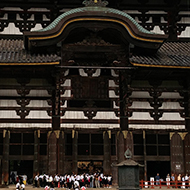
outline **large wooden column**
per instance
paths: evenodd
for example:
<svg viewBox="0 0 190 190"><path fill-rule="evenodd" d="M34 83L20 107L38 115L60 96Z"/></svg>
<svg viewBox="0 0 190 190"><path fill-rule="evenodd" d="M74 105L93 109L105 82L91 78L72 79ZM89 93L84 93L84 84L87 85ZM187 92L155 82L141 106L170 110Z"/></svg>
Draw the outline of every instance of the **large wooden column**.
<svg viewBox="0 0 190 190"><path fill-rule="evenodd" d="M37 175L39 172L39 144L40 130L36 130L38 131L34 131L34 154L33 169L33 176Z"/></svg>
<svg viewBox="0 0 190 190"><path fill-rule="evenodd" d="M171 157L171 172L174 173L179 174L179 173L183 174L184 172L184 150L183 141L184 137L182 136L185 134L181 133L170 133L170 141Z"/></svg>
<svg viewBox="0 0 190 190"><path fill-rule="evenodd" d="M190 159L190 153L189 155L190 151L190 145L189 147L190 143L190 134L189 133L185 133L184 138L184 163L185 167L184 165L185 169L185 173L189 173L190 171L190 161L189 163Z"/></svg>
<svg viewBox="0 0 190 190"><path fill-rule="evenodd" d="M143 131L143 141L144 153L143 151L144 159L144 180L147 181L147 162L146 149L146 134L144 130Z"/></svg>
<svg viewBox="0 0 190 190"><path fill-rule="evenodd" d="M54 80L54 84L53 84L55 87L53 91L52 92L52 128L55 130L59 130L60 128L60 73L57 71L54 77L55 78Z"/></svg>
<svg viewBox="0 0 190 190"><path fill-rule="evenodd" d="M128 98L129 94L128 91L129 93L128 85L129 81L128 76L124 71L120 71L119 76L119 84L120 98L119 96L120 100L120 104L119 102L120 108L120 126L121 130L128 130Z"/></svg>
<svg viewBox="0 0 190 190"><path fill-rule="evenodd" d="M57 163L57 140L59 137L59 131L50 131L48 134L48 174L51 175L55 175L57 172L57 166L58 168Z"/></svg>
<svg viewBox="0 0 190 190"><path fill-rule="evenodd" d="M117 155L118 163L122 162L125 158L124 157L124 153L125 145L124 141L125 143L124 138L124 136L122 131L118 131L117 136Z"/></svg>
<svg viewBox="0 0 190 190"><path fill-rule="evenodd" d="M185 109L185 116L186 128L189 133L190 131L190 78L187 78L185 87L183 88L187 89L187 91L184 95Z"/></svg>
<svg viewBox="0 0 190 190"><path fill-rule="evenodd" d="M65 135L63 131L61 131L60 134L58 142L58 172L59 174L63 174L66 173L64 165L65 161Z"/></svg>
<svg viewBox="0 0 190 190"><path fill-rule="evenodd" d="M103 135L104 143L104 155L103 166L103 170L105 175L109 175L111 172L111 131L104 131Z"/></svg>
<svg viewBox="0 0 190 190"><path fill-rule="evenodd" d="M125 147L124 151L125 151L129 148L133 155L133 136L132 132L128 131L123 131L125 140Z"/></svg>
<svg viewBox="0 0 190 190"><path fill-rule="evenodd" d="M2 167L2 180L5 185L8 183L9 177L9 145L10 135L10 131L4 130L3 133L3 152Z"/></svg>
<svg viewBox="0 0 190 190"><path fill-rule="evenodd" d="M74 173L76 174L78 173L78 169L77 165L78 161L78 132L74 130L72 132L73 145L72 156L72 168Z"/></svg>

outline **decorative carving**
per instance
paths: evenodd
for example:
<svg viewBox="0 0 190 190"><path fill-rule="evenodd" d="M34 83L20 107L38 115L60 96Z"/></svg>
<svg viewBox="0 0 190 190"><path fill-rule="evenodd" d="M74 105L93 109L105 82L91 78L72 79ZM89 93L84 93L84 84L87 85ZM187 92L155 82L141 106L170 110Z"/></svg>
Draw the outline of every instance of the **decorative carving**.
<svg viewBox="0 0 190 190"><path fill-rule="evenodd" d="M3 130L3 138L5 138L6 134L7 132L10 139L10 131L8 130Z"/></svg>
<svg viewBox="0 0 190 190"><path fill-rule="evenodd" d="M52 117L53 113L52 115L52 110L47 110L47 112L48 116Z"/></svg>
<svg viewBox="0 0 190 190"><path fill-rule="evenodd" d="M61 130L55 130L54 132L56 136L57 139L59 139L60 131Z"/></svg>
<svg viewBox="0 0 190 190"><path fill-rule="evenodd" d="M183 141L188 133L186 132L184 133L178 133L181 137L182 139Z"/></svg>
<svg viewBox="0 0 190 190"><path fill-rule="evenodd" d="M121 111L118 110L114 111L114 112L116 116L116 117L120 117L120 112Z"/></svg>
<svg viewBox="0 0 190 190"><path fill-rule="evenodd" d="M28 114L29 116L30 109L25 107L28 105L29 105L30 101L30 99L26 99L22 98L23 99L16 99L17 103L17 104L21 106L20 108L16 108L16 111L17 115L18 115L22 118L20 119L24 119Z"/></svg>
<svg viewBox="0 0 190 190"><path fill-rule="evenodd" d="M124 138L125 140L127 137L128 131L122 131Z"/></svg>
<svg viewBox="0 0 190 190"><path fill-rule="evenodd" d="M78 131L74 130L72 130L72 139L76 138L74 137L78 138Z"/></svg>
<svg viewBox="0 0 190 190"><path fill-rule="evenodd" d="M16 99L18 105L22 106L20 107L26 107L24 106L29 105L30 101L30 99L26 99L22 98L23 99Z"/></svg>
<svg viewBox="0 0 190 190"><path fill-rule="evenodd" d="M87 69L89 68L83 70L85 71L83 72L88 73L86 74L90 77L92 77L92 76L96 71L96 69L91 68L93 69Z"/></svg>
<svg viewBox="0 0 190 190"><path fill-rule="evenodd" d="M150 111L150 116L154 118L155 122L158 123L159 118L161 118L163 114L163 112L158 110L159 109L155 109L152 111Z"/></svg>
<svg viewBox="0 0 190 190"><path fill-rule="evenodd" d="M104 7L108 5L108 2L107 1L95 0L87 0L83 1L83 4L86 6L97 6Z"/></svg>
<svg viewBox="0 0 190 190"><path fill-rule="evenodd" d="M85 116L89 118L87 119L91 119L96 116L97 112L96 105L95 107L95 102L91 100L89 100L84 103L87 104L83 107L85 108L84 111L83 110Z"/></svg>
<svg viewBox="0 0 190 190"><path fill-rule="evenodd" d="M111 130L107 130L109 131L104 131L103 134L103 140L106 132L108 133L109 140L110 138L111 140Z"/></svg>
<svg viewBox="0 0 190 190"><path fill-rule="evenodd" d="M154 97L152 98L154 99L149 99L149 102L150 106L154 108L155 109L149 112L151 117L153 117L156 123L158 123L159 118L161 118L163 114L163 111L161 111L160 112L159 107L161 107L163 102L161 102L163 101L159 99L159 96L161 96L162 92L154 90L156 89L154 88L155 89L151 89L151 91L149 91L150 96Z"/></svg>
<svg viewBox="0 0 190 190"><path fill-rule="evenodd" d="M60 112L60 116L64 116L66 111L62 110Z"/></svg>
<svg viewBox="0 0 190 190"><path fill-rule="evenodd" d="M91 46L109 46L114 45L109 43L110 42L105 42L99 35L98 37L96 33L91 33L89 37L88 35L82 42L78 42L74 44L76 45Z"/></svg>
<svg viewBox="0 0 190 190"><path fill-rule="evenodd" d="M51 99L47 99L48 106L49 104L51 107L52 103L52 100Z"/></svg>
<svg viewBox="0 0 190 190"><path fill-rule="evenodd" d="M20 108L16 108L16 111L17 115L21 117L21 119L25 119L26 116L29 115L30 109L28 108L22 107Z"/></svg>
<svg viewBox="0 0 190 190"><path fill-rule="evenodd" d="M18 89L16 89L18 94L23 97L24 97L30 93L30 89L20 88Z"/></svg>
<svg viewBox="0 0 190 190"><path fill-rule="evenodd" d="M88 108L90 109L84 110L84 115L87 117L89 117L87 118L91 120L94 116L95 117L97 113L97 110L92 108Z"/></svg>

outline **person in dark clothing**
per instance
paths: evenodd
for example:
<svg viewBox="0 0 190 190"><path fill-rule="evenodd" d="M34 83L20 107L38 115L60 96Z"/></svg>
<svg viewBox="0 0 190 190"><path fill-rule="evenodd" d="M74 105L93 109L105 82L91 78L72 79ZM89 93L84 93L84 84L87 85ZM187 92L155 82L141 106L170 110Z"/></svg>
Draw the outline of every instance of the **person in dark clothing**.
<svg viewBox="0 0 190 190"><path fill-rule="evenodd" d="M158 172L157 175L155 177L156 185L159 185L160 183L160 177Z"/></svg>

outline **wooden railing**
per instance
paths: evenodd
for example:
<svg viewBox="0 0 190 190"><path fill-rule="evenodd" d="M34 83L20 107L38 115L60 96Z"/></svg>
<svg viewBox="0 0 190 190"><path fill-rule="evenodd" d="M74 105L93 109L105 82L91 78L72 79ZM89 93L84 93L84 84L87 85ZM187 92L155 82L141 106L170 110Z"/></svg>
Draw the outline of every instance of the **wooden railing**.
<svg viewBox="0 0 190 190"><path fill-rule="evenodd" d="M172 188L183 188L181 189L185 188L183 189L188 188L190 188L190 181L161 181L163 180L157 181L145 181L141 180L139 184L140 187L143 188L150 188L154 189L155 187L160 188L169 188L167 189Z"/></svg>

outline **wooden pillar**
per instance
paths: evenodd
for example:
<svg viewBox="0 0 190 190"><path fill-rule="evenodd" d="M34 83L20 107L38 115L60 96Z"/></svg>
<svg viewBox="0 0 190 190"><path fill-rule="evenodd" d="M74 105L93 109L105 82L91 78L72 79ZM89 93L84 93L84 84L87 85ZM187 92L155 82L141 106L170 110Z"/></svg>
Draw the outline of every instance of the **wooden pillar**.
<svg viewBox="0 0 190 190"><path fill-rule="evenodd" d="M104 131L103 135L104 143L104 155L103 166L103 170L105 175L110 175L111 173L111 131Z"/></svg>
<svg viewBox="0 0 190 190"><path fill-rule="evenodd" d="M38 131L34 131L34 154L33 169L33 176L37 176L35 175L39 174L39 142L40 134L40 130L36 130Z"/></svg>
<svg viewBox="0 0 190 190"><path fill-rule="evenodd" d="M190 153L189 155L190 149L190 145L189 147L190 143L190 134L189 133L185 133L184 142L184 158L185 160L184 161L185 173L190 173L190 161L189 163L190 157Z"/></svg>
<svg viewBox="0 0 190 190"><path fill-rule="evenodd" d="M128 100L129 94L131 94L131 92L129 92L128 86L129 80L128 81L129 76L125 74L123 73L125 72L120 71L119 78L119 84L120 98L119 96L120 100L120 126L121 130L128 130Z"/></svg>
<svg viewBox="0 0 190 190"><path fill-rule="evenodd" d="M184 154L183 137L183 133L170 133L170 141L171 163L171 172L177 174L181 173L182 175L184 172Z"/></svg>
<svg viewBox="0 0 190 190"><path fill-rule="evenodd" d="M76 174L78 173L78 169L77 165L78 161L78 132L74 130L72 130L73 147L72 154L72 169L75 174Z"/></svg>
<svg viewBox="0 0 190 190"><path fill-rule="evenodd" d="M147 164L146 151L146 134L144 130L143 133L143 140L144 154L144 180L147 181Z"/></svg>
<svg viewBox="0 0 190 190"><path fill-rule="evenodd" d="M186 103L185 106L185 114L186 118L185 116L186 128L189 133L190 131L190 78L187 78L186 82L185 89L187 89L187 91L184 95L184 102Z"/></svg>
<svg viewBox="0 0 190 190"><path fill-rule="evenodd" d="M118 131L117 136L117 153L118 163L122 162L125 158L124 157L124 151L125 147L124 149L125 145L124 140L124 136L122 132L123 131Z"/></svg>
<svg viewBox="0 0 190 190"><path fill-rule="evenodd" d="M133 136L132 132L128 131L123 131L125 142L125 147L124 152L129 148L132 153L133 154ZM132 158L133 156L132 154Z"/></svg>
<svg viewBox="0 0 190 190"><path fill-rule="evenodd" d="M55 80L53 85L55 85L55 89L52 92L52 128L55 130L59 130L60 128L60 74L58 71L55 75Z"/></svg>
<svg viewBox="0 0 190 190"><path fill-rule="evenodd" d="M59 131L50 131L48 134L48 171L49 169L48 174L51 175L55 175L57 172L57 166L58 168L57 163L57 140L59 137Z"/></svg>
<svg viewBox="0 0 190 190"><path fill-rule="evenodd" d="M9 147L10 135L10 131L4 130L3 133L3 152L2 167L2 180L5 185L9 184L8 183L9 177Z"/></svg>
<svg viewBox="0 0 190 190"><path fill-rule="evenodd" d="M66 173L64 165L65 161L65 139L64 135L65 135L63 131L61 131L60 134L58 142L58 172L59 174L63 174Z"/></svg>

